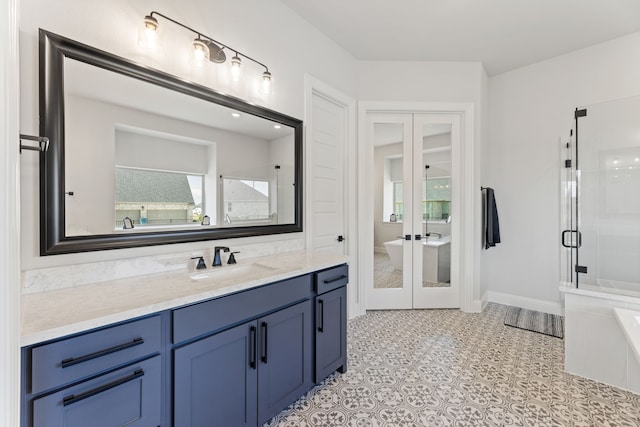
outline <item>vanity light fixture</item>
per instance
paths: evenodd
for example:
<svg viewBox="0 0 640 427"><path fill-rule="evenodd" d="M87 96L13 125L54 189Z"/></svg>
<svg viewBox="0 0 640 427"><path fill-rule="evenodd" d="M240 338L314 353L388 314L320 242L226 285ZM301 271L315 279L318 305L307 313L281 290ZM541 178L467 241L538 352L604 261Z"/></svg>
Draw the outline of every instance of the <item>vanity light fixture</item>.
<svg viewBox="0 0 640 427"><path fill-rule="evenodd" d="M241 58L239 57L237 51L230 61L231 63L231 71L234 81L236 81L239 79L242 65Z"/></svg>
<svg viewBox="0 0 640 427"><path fill-rule="evenodd" d="M263 73L263 91L266 95L270 93L271 85L271 74L268 70Z"/></svg>
<svg viewBox="0 0 640 427"><path fill-rule="evenodd" d="M231 73L234 81L239 80L243 59L251 61L265 69L262 75L262 89L264 93L268 94L271 88L272 76L267 66L251 57L240 52L212 38L157 11L153 11L143 19L143 25L139 35L139 44L144 47L151 49L156 48L159 43L159 37L158 33L160 28L157 17L161 17L197 35L192 44L194 65L199 66L205 63L207 58L210 62L218 63L222 63L226 62L227 57L224 51L227 50L233 52L234 54L230 61L231 67Z"/></svg>
<svg viewBox="0 0 640 427"><path fill-rule="evenodd" d="M193 42L193 55L194 65L201 68L204 64L205 60L209 59L209 50L207 46L203 40L198 36Z"/></svg>

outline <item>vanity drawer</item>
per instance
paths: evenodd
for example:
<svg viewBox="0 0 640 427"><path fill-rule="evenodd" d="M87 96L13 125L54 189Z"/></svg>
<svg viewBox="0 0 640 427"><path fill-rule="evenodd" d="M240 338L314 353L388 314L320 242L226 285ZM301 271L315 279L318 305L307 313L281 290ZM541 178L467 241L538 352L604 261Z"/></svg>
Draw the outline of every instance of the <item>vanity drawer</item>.
<svg viewBox="0 0 640 427"><path fill-rule="evenodd" d="M162 376L161 355L151 358L83 382L33 400L33 427L76 427L99 426L117 426L142 427L161 426Z"/></svg>
<svg viewBox="0 0 640 427"><path fill-rule="evenodd" d="M160 316L153 316L112 327L61 340L31 349L31 393L35 394L59 386L80 380L100 373L153 353L159 352L161 347L161 321Z"/></svg>
<svg viewBox="0 0 640 427"><path fill-rule="evenodd" d="M306 275L263 286L178 309L173 311L173 344L178 343L218 331L284 306L309 298L311 294L311 275Z"/></svg>
<svg viewBox="0 0 640 427"><path fill-rule="evenodd" d="M321 294L346 285L348 282L348 265L344 264L339 266L330 268L319 272L315 273L316 293Z"/></svg>

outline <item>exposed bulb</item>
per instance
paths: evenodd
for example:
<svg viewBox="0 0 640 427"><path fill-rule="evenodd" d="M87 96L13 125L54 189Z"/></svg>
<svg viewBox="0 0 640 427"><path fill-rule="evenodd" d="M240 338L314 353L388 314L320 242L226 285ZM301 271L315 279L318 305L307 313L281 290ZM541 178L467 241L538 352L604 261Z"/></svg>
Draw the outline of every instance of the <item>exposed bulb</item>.
<svg viewBox="0 0 640 427"><path fill-rule="evenodd" d="M262 87L263 91L265 94L269 94L271 90L272 76L270 72L266 70L263 74L263 78Z"/></svg>
<svg viewBox="0 0 640 427"><path fill-rule="evenodd" d="M232 77L234 81L238 81L240 75L242 62L236 51L234 56L230 59L231 65L231 71Z"/></svg>
<svg viewBox="0 0 640 427"><path fill-rule="evenodd" d="M149 50L155 50L159 49L160 45L160 38L159 27L157 19L149 15L144 17L142 26L140 28L138 38L138 44L142 47Z"/></svg>
<svg viewBox="0 0 640 427"><path fill-rule="evenodd" d="M206 61L209 57L209 50L204 41L198 37L193 42L193 62L194 66L198 67L202 67Z"/></svg>

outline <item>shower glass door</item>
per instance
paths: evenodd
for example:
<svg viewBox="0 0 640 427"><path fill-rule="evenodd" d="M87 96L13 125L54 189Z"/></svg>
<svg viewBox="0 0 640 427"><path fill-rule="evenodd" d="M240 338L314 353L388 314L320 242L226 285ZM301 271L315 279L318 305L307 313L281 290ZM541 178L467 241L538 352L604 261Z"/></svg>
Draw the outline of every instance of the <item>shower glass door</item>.
<svg viewBox="0 0 640 427"><path fill-rule="evenodd" d="M572 260L572 283L581 288L595 288L609 292L640 295L640 119L640 97L632 97L598 104L576 110L575 147L575 198L572 210L576 232L572 238L575 256Z"/></svg>

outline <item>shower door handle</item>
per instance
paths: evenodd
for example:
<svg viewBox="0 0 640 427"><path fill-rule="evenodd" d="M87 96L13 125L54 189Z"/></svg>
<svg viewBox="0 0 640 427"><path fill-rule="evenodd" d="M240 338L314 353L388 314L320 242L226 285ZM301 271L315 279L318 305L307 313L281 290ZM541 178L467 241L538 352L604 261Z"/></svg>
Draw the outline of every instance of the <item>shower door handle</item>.
<svg viewBox="0 0 640 427"><path fill-rule="evenodd" d="M563 230L562 233L561 242L563 247L568 248L577 248L581 247L582 241L581 232L578 230ZM571 239L567 245L566 240L566 235L569 233L571 236L573 233L577 233L577 242L575 245Z"/></svg>

